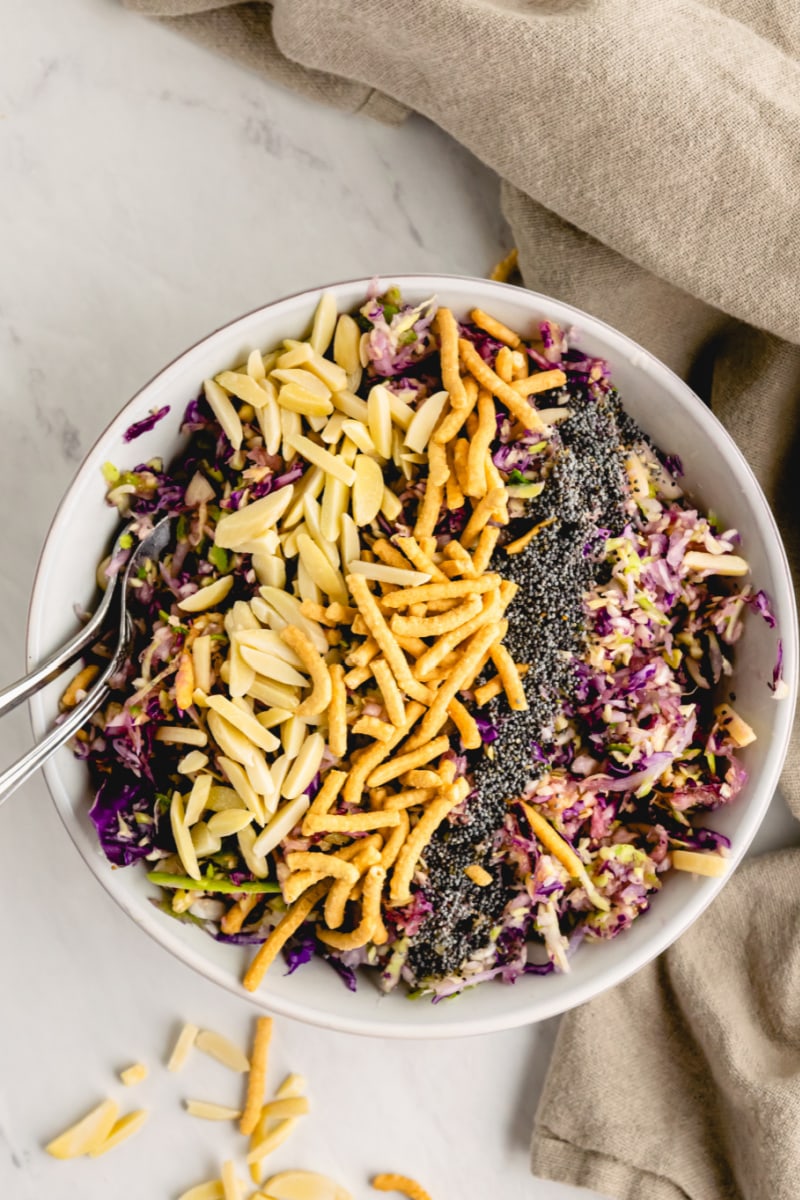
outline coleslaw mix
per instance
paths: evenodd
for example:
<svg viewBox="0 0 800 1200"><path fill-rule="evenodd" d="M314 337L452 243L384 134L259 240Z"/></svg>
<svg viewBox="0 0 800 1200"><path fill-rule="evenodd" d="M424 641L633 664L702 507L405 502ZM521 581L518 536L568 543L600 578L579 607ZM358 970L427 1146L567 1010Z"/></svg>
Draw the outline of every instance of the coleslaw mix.
<svg viewBox="0 0 800 1200"><path fill-rule="evenodd" d="M420 849L408 896L395 903L387 886L369 940L347 949L347 934L360 927L369 867L349 890L340 943L325 935L313 906L285 943L287 969L321 956L355 989L357 967L368 966L379 987L442 999L483 981L566 970L578 943L615 937L646 911L671 867L715 873L724 868L727 840L702 824L705 814L734 801L747 777L738 753L754 736L730 693L733 652L750 609L774 625L768 598L748 584L737 533L695 507L680 488L681 463L661 453L627 415L604 362L585 356L567 333L549 320L520 337L481 313L459 322L464 380L471 350L535 408L535 429L525 428L495 392L491 431L477 422L481 399L447 451L448 481L426 545L427 574L406 560L418 579L450 578L471 516L462 485L470 444L484 436L489 480L504 496L488 518L492 559L483 567L513 588L503 646L525 695L513 708L490 656L457 698L479 735L465 746L462 721L447 720L447 750L401 785L409 792L464 781L460 795ZM161 562L147 561L132 580L135 648L106 705L80 733L73 748L90 770L95 795L91 813L103 851L116 868L142 862L159 891L164 914L196 924L220 941L260 947L291 910L292 857L320 849L368 863L367 843L376 844L379 862L394 829L304 833L304 815L342 756L330 744L328 708L302 723L293 713L311 685L291 651L275 654L272 679L248 664L288 622L272 604L278 591L296 597L328 668L345 673L350 762L392 727L387 690L350 663L360 613L350 593L325 592L314 555L321 545L339 585L358 558L379 604L400 585L382 580L375 545L397 548L412 539L435 465L428 440L405 442L416 415L439 405L427 439L449 412L436 300L411 306L392 288L371 294L354 314L337 314L324 298L312 332L222 374L185 410L185 447L171 465L155 459L127 469L107 464L108 499L132 526L119 554L101 568L106 579L122 568L131 550L165 515L173 518L173 546ZM380 469L375 504L362 499L359 523L326 507L329 479L318 455L354 453ZM300 502L295 521L245 541L220 545L219 523L284 490ZM264 733L263 780L208 699L227 694L237 669L254 685L229 702ZM298 796L281 791L280 762L293 738L295 756L313 742ZM336 801L330 811L344 817L373 811L387 800L366 787L359 803ZM425 817L431 795L402 809L409 838ZM558 385L539 392L525 381L555 370ZM130 429L131 440L166 414L162 409ZM197 642L208 666L198 687ZM212 586L217 604L191 604ZM201 803L194 802L199 777L209 778ZM266 852L262 829L281 834Z"/></svg>

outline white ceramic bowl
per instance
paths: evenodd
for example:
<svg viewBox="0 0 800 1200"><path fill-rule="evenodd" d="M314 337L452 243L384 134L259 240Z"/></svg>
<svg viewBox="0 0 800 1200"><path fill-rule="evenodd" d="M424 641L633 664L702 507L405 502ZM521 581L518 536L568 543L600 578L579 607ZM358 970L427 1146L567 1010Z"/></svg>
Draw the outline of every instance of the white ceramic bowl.
<svg viewBox="0 0 800 1200"><path fill-rule="evenodd" d="M599 320L545 296L483 280L441 276L393 277L411 302L435 294L459 315L478 305L519 330L533 329L545 315L577 330L580 347L609 361L627 410L665 451L681 455L687 489L701 507L720 513L725 525L739 528L754 580L772 597L784 646L785 676L793 697L776 703L767 685L775 662L777 637L760 618L750 617L736 660L737 707L756 730L759 739L742 754L751 779L735 803L708 820L732 839L732 867L740 860L766 812L778 778L790 733L797 674L796 620L790 575L775 523L762 493L742 455L718 421L681 380L644 350ZM671 944L697 918L725 882L682 875L669 878L649 911L625 934L606 944L584 945L575 953L570 974L523 978L514 985L485 984L448 1003L410 1002L399 992L383 998L365 977L352 995L327 965L314 961L288 977L277 963L254 998L239 983L247 951L217 943L201 930L171 920L148 903L155 892L139 867L115 870L104 858L87 815L91 799L85 767L64 748L45 768L46 779L60 815L87 864L125 911L166 949L211 980L270 1011L346 1032L409 1038L454 1036L489 1032L537 1021L574 1007L624 979ZM108 460L126 467L159 454L168 462L181 445L179 428L186 404L196 396L203 379L243 359L253 346L269 347L285 336L298 337L308 326L320 292L312 290L265 306L216 331L166 367L127 404L89 453L58 510L44 546L31 600L27 650L32 665L74 631L73 605L92 603L96 567L117 524L116 512L105 505L101 465ZM58 684L35 697L31 705L35 733L40 737L57 710ZM171 411L153 430L127 446L122 435L132 422L166 403ZM361 303L369 281L360 280L331 287L342 310Z"/></svg>

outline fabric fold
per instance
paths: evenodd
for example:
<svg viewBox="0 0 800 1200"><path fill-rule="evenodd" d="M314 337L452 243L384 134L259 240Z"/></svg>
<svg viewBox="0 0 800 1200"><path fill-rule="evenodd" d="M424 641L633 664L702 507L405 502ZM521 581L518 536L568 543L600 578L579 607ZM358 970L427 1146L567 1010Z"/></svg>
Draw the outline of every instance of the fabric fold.
<svg viewBox="0 0 800 1200"><path fill-rule="evenodd" d="M749 860L698 922L660 959L623 984L567 1016L561 1023L536 1121L532 1147L532 1168L536 1174L585 1186L628 1200L638 1196L639 1181L654 1177L653 1195L701 1200L796 1200L800 1175L800 1144L796 1136L800 1107L800 945L793 936L800 913L800 850L791 849Z"/></svg>

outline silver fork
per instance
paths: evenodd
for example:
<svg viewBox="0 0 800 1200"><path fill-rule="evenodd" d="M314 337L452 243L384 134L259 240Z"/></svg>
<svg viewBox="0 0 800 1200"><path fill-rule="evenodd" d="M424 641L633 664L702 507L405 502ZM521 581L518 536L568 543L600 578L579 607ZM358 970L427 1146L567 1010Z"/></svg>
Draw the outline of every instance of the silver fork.
<svg viewBox="0 0 800 1200"><path fill-rule="evenodd" d="M119 572L109 580L98 607L87 623L66 643L51 654L31 672L0 691L0 717L17 706L63 672L63 670L78 659L85 649L97 641L111 611L113 602L118 594L118 587L125 572ZM120 552L122 539L131 536L129 526L117 536L112 551L112 558Z"/></svg>
<svg viewBox="0 0 800 1200"><path fill-rule="evenodd" d="M24 782L100 708L110 694L110 680L121 669L129 655L132 641L132 627L127 605L129 582L136 568L147 559L160 559L170 542L172 518L165 516L136 548L129 559L122 574L120 588L109 586L101 604L89 623L59 651L55 652L30 674L0 693L0 715L42 688L67 666L78 658L83 650L98 639L107 616L111 612L114 597L119 590L118 640L109 662L80 703L38 743L22 757L0 774L0 805Z"/></svg>

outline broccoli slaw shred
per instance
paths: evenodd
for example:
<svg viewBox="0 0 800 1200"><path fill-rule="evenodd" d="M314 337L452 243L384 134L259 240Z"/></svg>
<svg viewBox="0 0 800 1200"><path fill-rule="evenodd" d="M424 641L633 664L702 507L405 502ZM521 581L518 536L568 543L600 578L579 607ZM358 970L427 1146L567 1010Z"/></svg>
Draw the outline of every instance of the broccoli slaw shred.
<svg viewBox="0 0 800 1200"><path fill-rule="evenodd" d="M416 305L375 284L357 312L339 313L332 295L321 297L311 328L208 380L185 412L183 449L174 461L105 468L108 496L130 528L119 552L100 569L111 577L161 518L172 518L171 548L160 561L145 561L132 581L133 651L106 704L78 735L73 747L90 769L95 797L90 813L104 854L117 867L143 862L165 915L196 924L220 941L254 947L244 984L253 990L281 952L290 972L319 956L355 990L358 967L367 967L380 988L441 1000L477 983L566 970L579 943L614 937L646 911L670 868L713 874L723 870L728 841L697 819L736 798L746 778L739 751L755 738L731 691L734 648L751 609L775 626L768 598L751 586L737 533L696 508L682 491L680 462L663 454L627 414L604 361L586 355L552 320L516 331L480 309L457 316L434 299Z"/></svg>

